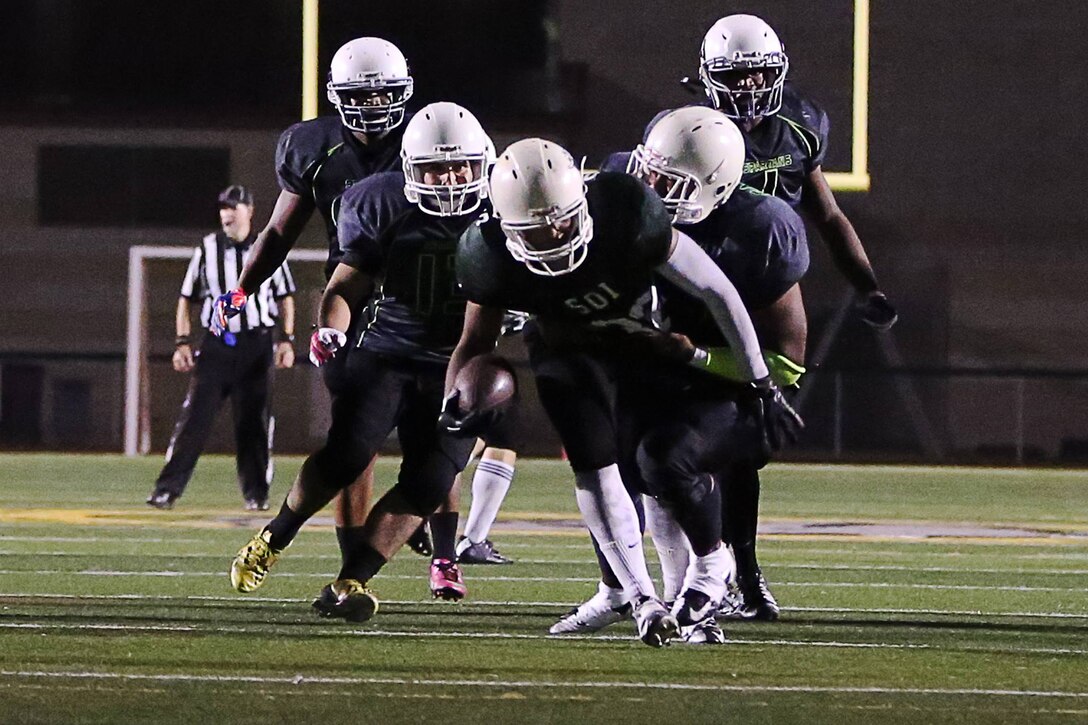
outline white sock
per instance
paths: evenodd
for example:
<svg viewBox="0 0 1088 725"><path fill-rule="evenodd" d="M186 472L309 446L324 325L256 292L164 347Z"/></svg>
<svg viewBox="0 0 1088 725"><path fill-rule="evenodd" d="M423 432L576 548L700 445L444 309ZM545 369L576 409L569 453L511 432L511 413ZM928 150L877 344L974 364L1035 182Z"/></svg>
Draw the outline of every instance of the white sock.
<svg viewBox="0 0 1088 725"><path fill-rule="evenodd" d="M617 609L625 605L627 602L623 589L615 589L602 582L598 582L598 587L597 596L605 598L612 609Z"/></svg>
<svg viewBox="0 0 1088 725"><path fill-rule="evenodd" d="M674 601L680 595L689 561L689 545L685 534L668 511L655 499L649 496L643 496L644 508L648 527L661 564L662 576L662 598L666 601Z"/></svg>
<svg viewBox="0 0 1088 725"><path fill-rule="evenodd" d="M704 556L692 556L685 575L683 585L685 590L689 588L699 591L707 595L713 600L720 602L724 596L726 576L733 563L732 555L723 543L715 550Z"/></svg>
<svg viewBox="0 0 1088 725"><path fill-rule="evenodd" d="M486 539L507 493L514 475L514 467L504 462L483 458L477 466L472 483L472 499L464 530L464 536L473 543L479 543Z"/></svg>
<svg viewBox="0 0 1088 725"><path fill-rule="evenodd" d="M576 499L584 520L596 539L605 557L623 588L628 601L633 602L644 596L655 596L654 586L646 565L636 509L622 482L617 465L613 464L597 471L576 473Z"/></svg>

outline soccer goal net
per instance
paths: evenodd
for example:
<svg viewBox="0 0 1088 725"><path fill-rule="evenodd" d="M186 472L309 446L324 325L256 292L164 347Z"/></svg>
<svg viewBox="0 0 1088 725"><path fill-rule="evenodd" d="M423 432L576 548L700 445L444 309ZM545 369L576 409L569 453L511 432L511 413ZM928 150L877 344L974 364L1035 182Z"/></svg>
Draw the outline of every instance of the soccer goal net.
<svg viewBox="0 0 1088 725"><path fill-rule="evenodd" d="M193 251L193 246L139 246L129 249L127 312L127 332L124 407L124 451L127 456L144 455L153 450L165 449L190 377L174 372L170 359L174 348L176 311L180 287ZM305 342L324 285L323 268L328 253L323 250L292 250L287 259L296 282L296 367L276 373L273 407L278 420L277 447L304 450L327 426L327 405L315 403L326 395L318 372L307 361ZM209 440L211 450L233 440L226 423L221 419ZM199 344L200 324L200 305L195 303L190 309L195 345Z"/></svg>

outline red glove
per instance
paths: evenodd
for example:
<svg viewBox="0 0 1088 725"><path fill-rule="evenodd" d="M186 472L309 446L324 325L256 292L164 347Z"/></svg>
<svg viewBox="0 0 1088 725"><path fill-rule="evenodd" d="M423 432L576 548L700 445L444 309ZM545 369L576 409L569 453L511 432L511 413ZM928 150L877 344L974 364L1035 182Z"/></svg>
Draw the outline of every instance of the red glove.
<svg viewBox="0 0 1088 725"><path fill-rule="evenodd" d="M243 290L239 286L218 297L215 301L211 316L210 331L217 336L224 336L228 331L229 320L240 313L245 306L247 299ZM231 340L227 340L228 344L232 344Z"/></svg>
<svg viewBox="0 0 1088 725"><path fill-rule="evenodd" d="M316 330L311 337L309 358L315 366L320 367L332 359L338 350L342 349L347 344L347 338L346 334L334 328L323 327Z"/></svg>

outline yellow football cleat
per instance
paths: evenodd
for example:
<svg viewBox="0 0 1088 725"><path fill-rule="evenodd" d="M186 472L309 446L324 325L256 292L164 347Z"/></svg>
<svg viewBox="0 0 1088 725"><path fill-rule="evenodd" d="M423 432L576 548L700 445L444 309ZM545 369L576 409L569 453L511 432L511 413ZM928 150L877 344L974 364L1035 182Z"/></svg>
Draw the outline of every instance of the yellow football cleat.
<svg viewBox="0 0 1088 725"><path fill-rule="evenodd" d="M379 603L375 594L356 579L341 579L326 585L312 605L320 616L328 618L340 618L353 622L364 622L372 618L379 608Z"/></svg>
<svg viewBox="0 0 1088 725"><path fill-rule="evenodd" d="M272 565L277 561L280 551L273 549L270 544L271 534L267 529L263 529L255 535L246 545L241 548L232 562L230 573L231 583L236 590L243 593L251 592L259 588L264 582Z"/></svg>

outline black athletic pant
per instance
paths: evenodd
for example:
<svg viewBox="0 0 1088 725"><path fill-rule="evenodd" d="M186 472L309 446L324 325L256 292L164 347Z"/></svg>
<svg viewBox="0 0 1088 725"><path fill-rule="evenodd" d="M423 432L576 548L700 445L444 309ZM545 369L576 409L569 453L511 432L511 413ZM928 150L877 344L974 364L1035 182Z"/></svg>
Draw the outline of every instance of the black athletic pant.
<svg viewBox="0 0 1088 725"><path fill-rule="evenodd" d="M190 480L197 461L203 450L218 410L226 397L231 399L235 430L238 481L245 499L267 500L271 476L270 459L270 387L273 358L272 334L270 328L236 334L236 346L228 346L221 338L206 333L198 352L188 391L168 449L166 463L156 482L156 489L180 496Z"/></svg>
<svg viewBox="0 0 1088 725"><path fill-rule="evenodd" d="M311 459L326 486L338 490L352 483L370 462L392 430L396 429L402 452L402 460L396 487L421 516L429 516L445 500L455 477L465 466L474 444L474 439L455 438L438 431L437 422L444 393L445 366L376 353L364 348L349 348L343 364L343 384L333 398L332 422L325 445Z"/></svg>

